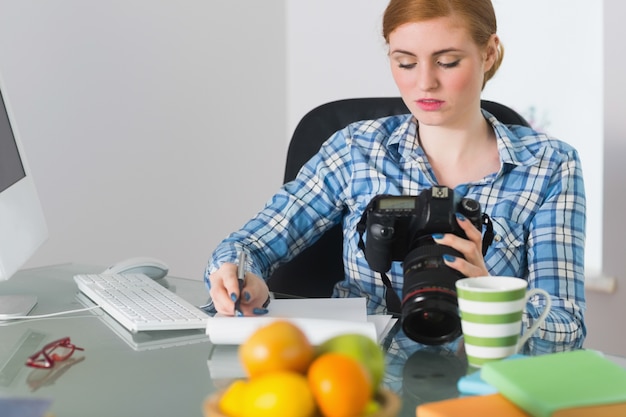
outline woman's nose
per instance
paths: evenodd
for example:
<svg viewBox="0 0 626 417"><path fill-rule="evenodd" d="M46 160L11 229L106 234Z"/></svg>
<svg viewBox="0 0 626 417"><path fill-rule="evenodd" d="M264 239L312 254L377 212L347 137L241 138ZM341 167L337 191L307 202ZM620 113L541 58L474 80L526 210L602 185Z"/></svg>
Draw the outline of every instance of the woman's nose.
<svg viewBox="0 0 626 417"><path fill-rule="evenodd" d="M418 73L418 87L423 91L435 89L439 85L435 69L430 66L421 66Z"/></svg>

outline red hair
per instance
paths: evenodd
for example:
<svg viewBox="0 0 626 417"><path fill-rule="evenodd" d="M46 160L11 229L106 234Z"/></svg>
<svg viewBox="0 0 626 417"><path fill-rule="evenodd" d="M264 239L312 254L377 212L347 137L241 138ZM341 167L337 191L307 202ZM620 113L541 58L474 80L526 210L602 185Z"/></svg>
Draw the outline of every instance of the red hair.
<svg viewBox="0 0 626 417"><path fill-rule="evenodd" d="M496 17L491 0L391 0L384 13L383 19L382 32L384 39L388 44L390 33L402 25L408 23L420 22L436 18L453 16L459 18L466 26L474 42L481 48L486 47L492 35L496 33L497 29ZM485 74L483 85L494 76L503 61L504 49L501 43L498 43L494 65Z"/></svg>

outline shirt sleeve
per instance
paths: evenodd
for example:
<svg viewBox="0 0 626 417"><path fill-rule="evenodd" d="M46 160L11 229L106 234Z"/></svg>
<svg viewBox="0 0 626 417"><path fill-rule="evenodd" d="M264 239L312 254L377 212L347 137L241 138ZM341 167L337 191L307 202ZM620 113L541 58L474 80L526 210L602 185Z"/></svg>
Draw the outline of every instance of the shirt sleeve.
<svg viewBox="0 0 626 417"><path fill-rule="evenodd" d="M528 268L529 272L528 279L530 288L542 288L551 295L552 307L545 321L524 346L523 353L540 354L574 349L582 347L586 332L584 321L585 300L584 289L584 260L585 226L586 219L584 186L580 162L576 150L571 150L566 153L558 168L552 175L545 200L532 219L527 244ZM545 306L545 302L541 296L535 296L527 306L527 311L523 319L526 330L538 319Z"/></svg>
<svg viewBox="0 0 626 417"><path fill-rule="evenodd" d="M288 261L314 242L329 228L341 221L345 188L350 178L351 162L347 137L349 131L347 128L336 133L324 143L317 154L305 164L294 180L283 185L261 210L239 230L231 234L219 244L212 255L205 272L205 283L209 286L208 276L226 262L236 262L238 252L243 249L249 254L249 271L266 279L279 264Z"/></svg>

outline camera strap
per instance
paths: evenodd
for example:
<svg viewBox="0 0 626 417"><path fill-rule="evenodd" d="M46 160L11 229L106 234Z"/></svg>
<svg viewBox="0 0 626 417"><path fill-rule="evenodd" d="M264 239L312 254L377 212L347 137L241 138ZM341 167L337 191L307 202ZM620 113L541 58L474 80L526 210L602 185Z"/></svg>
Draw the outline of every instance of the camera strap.
<svg viewBox="0 0 626 417"><path fill-rule="evenodd" d="M365 233L367 225L367 219L368 215L373 209L375 202L379 196L375 196L369 203L363 212L361 217L359 221L356 226L356 229L359 235L359 239L358 246L361 251L365 251L365 246L363 236Z"/></svg>
<svg viewBox="0 0 626 417"><path fill-rule="evenodd" d="M401 302L400 298L393 288L389 278L385 272L380 272L382 280L386 288L385 295L385 299L387 307L387 312L396 318L400 317L401 307ZM373 206L372 201L367 207L358 223L356 228L359 235L359 239L358 246L361 251L365 251L365 245L363 240L363 236L366 230L366 222L368 214Z"/></svg>
<svg viewBox="0 0 626 417"><path fill-rule="evenodd" d="M485 212L482 216L482 223L485 227L485 232L483 236L482 245L482 253L483 257L485 256L489 246L490 246L494 239L495 233L494 235L493 224L489 216Z"/></svg>
<svg viewBox="0 0 626 417"><path fill-rule="evenodd" d="M395 317L400 317L401 309L401 301L398 295L392 287L391 282L389 278L385 272L381 272L381 276L384 284L386 285L385 299L387 306L387 311Z"/></svg>

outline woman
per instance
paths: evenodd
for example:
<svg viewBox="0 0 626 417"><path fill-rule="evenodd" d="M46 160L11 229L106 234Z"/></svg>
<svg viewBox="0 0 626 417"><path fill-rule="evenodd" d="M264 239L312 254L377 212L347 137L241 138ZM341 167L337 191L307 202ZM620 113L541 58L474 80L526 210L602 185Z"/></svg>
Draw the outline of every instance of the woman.
<svg viewBox="0 0 626 417"><path fill-rule="evenodd" d="M482 235L465 216L457 215L458 226L467 234L467 240L452 233L432 235L436 242L454 248L463 256L444 256L445 263L466 276L505 275L526 278L530 287L541 287L552 295L552 309L545 323L527 344L525 351L540 353L565 350L581 347L586 333L583 315L585 307L583 278L585 213L584 187L578 154L571 146L526 127L504 125L480 108L481 90L502 63L503 49L496 32L495 14L490 0L391 0L383 16L383 35L387 43L392 75L401 95L411 114L355 123L334 134L302 169L297 178L280 189L257 216L222 242L214 252L205 276L216 311L228 314L233 313L233 301L240 295L236 277L238 252L243 251L249 255L242 307L245 314L263 313L269 290L262 277L268 277L274 267L298 253L334 224L343 223L345 280L335 286L334 297L367 297L369 313L386 313L385 287L379 274L371 270L358 245L357 224L371 199L379 194L416 195L434 186L446 186L454 189L455 194L477 200L493 222L495 240L483 257L481 249ZM389 272L393 289L401 296L403 278L401 265L396 261ZM533 302L523 320L528 328L544 308L541 299Z"/></svg>

